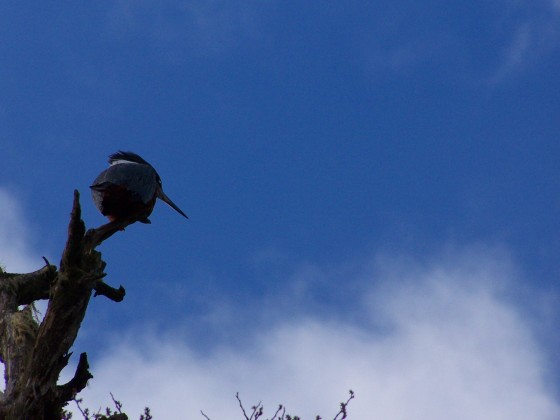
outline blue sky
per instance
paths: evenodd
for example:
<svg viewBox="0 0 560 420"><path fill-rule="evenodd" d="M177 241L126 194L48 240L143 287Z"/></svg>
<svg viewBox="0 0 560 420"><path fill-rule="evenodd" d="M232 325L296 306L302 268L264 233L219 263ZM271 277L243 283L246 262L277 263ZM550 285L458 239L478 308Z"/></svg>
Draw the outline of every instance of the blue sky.
<svg viewBox="0 0 560 420"><path fill-rule="evenodd" d="M423 2L158 1L49 4L8 2L0 6L0 213L0 260L10 272L39 269L43 255L57 264L64 244L73 189L81 190L84 219L89 228L105 223L91 201L88 185L106 165L107 155L120 149L136 151L159 170L166 193L191 217L188 222L161 203L156 206L151 225L134 225L102 245L108 283L127 287L123 304L93 299L74 352L89 351L94 379L83 395L93 407L107 404L110 390L134 413L148 403L159 418L174 418L180 411L195 419L201 408L214 420L237 413L235 394L239 390L249 404L262 400L270 410L281 402L304 416L333 414L349 387L356 391L354 418L417 419L554 419L560 417L558 340L554 327L559 319L560 231L559 130L560 5L559 1ZM121 384L110 369L117 365L128 381Z"/></svg>

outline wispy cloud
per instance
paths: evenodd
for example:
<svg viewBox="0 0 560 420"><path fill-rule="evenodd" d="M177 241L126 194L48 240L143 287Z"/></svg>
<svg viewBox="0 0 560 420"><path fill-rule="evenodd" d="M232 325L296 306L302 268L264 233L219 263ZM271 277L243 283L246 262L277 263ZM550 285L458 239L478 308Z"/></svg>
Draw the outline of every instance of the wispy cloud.
<svg viewBox="0 0 560 420"><path fill-rule="evenodd" d="M267 410L274 410L279 402L286 404L292 412L310 418L334 414L349 388L358 395L350 408L352 419L406 419L536 419L543 420L560 418L560 405L546 384L544 356L519 308L505 297L517 274L511 262L500 253L468 250L432 259L428 262L399 258L378 258L367 276L359 279L340 279L340 284L349 281L366 282L369 292L345 304L363 313L362 322L327 319L318 315L287 314L259 331L236 331L247 338L240 344L218 342L205 354L196 349L196 344L183 339L178 327L162 331L146 330L141 336L133 334L106 349L103 357L92 362L93 382L83 394L87 406L97 407L107 403L109 390L123 401L129 413L139 413L148 404L157 418L200 418L200 408L213 419L241 418L234 396L238 390L248 406L262 400ZM265 316L266 309L255 309L254 317Z"/></svg>
<svg viewBox="0 0 560 420"><path fill-rule="evenodd" d="M501 51L498 52L499 61L490 79L491 83L498 83L505 80L523 70L556 48L560 39L560 30L558 30L560 23L560 9L557 2L550 2L550 7L542 14L535 14L526 16L513 26L507 41Z"/></svg>
<svg viewBox="0 0 560 420"><path fill-rule="evenodd" d="M147 37L160 50L171 56L179 54L185 48L211 54L224 51L236 45L246 36L252 33L259 24L259 11L266 7L268 3L251 0L231 2L221 0L203 1L194 0L186 1L167 0L163 1L154 1L150 0L138 1L121 0L114 3L109 13L109 19L110 27L113 33L119 33L124 36L139 35Z"/></svg>
<svg viewBox="0 0 560 420"><path fill-rule="evenodd" d="M560 35L560 0L546 0L542 2L533 2L526 0L496 2L496 6L485 12L481 11L474 27L449 25L444 15L438 15L438 11L434 10L432 15L439 16L434 20L418 18L414 13L414 9L409 10L403 7L399 13L394 13L393 23L389 25L380 23L371 29L371 35L365 39L365 58L369 68L380 74L387 72L399 74L408 73L424 66L430 66L435 72L445 72L466 80L478 80L492 84L497 84L505 81L545 58L557 48ZM475 2L470 10L487 10ZM463 24L459 19L454 21Z"/></svg>

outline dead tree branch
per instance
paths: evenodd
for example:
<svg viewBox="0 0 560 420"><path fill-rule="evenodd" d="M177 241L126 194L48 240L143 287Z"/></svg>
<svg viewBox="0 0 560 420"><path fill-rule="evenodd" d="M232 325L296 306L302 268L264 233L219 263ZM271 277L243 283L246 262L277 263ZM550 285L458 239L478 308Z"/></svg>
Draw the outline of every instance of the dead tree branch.
<svg viewBox="0 0 560 420"><path fill-rule="evenodd" d="M123 301L125 290L121 285L118 290L103 282L105 263L95 248L117 231L125 228L123 224L110 226L105 225L87 232L81 214L78 191L75 191L67 238L59 269L49 263L38 271L26 274L13 274L0 272L0 359L5 365L6 390L0 397L0 419L13 420L23 419L50 420L60 420L62 413L62 407L86 386L88 380L93 377L90 372L86 354L82 353L74 376L66 385L56 385L61 371L67 365L71 355L70 350L76 338L93 292L97 295L102 295L116 302ZM40 326L34 318L30 304L41 299L49 299L48 308Z"/></svg>

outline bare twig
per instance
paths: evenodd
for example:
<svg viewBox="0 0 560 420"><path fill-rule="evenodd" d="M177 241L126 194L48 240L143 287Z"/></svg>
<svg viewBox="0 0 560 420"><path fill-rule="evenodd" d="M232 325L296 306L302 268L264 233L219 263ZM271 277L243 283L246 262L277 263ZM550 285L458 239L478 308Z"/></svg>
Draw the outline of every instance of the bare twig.
<svg viewBox="0 0 560 420"><path fill-rule="evenodd" d="M152 414L151 416L151 411L149 407L145 407L144 412L140 417L140 420L152 420L153 418Z"/></svg>
<svg viewBox="0 0 560 420"><path fill-rule="evenodd" d="M207 420L211 420L202 410L201 411L202 416L204 416Z"/></svg>
<svg viewBox="0 0 560 420"><path fill-rule="evenodd" d="M83 410L80 405L80 404L82 401L82 399L76 399L76 397L73 401L75 402L78 409L82 415L85 420L89 420L89 411L87 408Z"/></svg>
<svg viewBox="0 0 560 420"><path fill-rule="evenodd" d="M280 404L277 410L271 419L271 420L275 420L277 416L281 410L284 410L281 416L277 418L280 420L284 417L285 409L282 404Z"/></svg>
<svg viewBox="0 0 560 420"><path fill-rule="evenodd" d="M236 397L239 403L239 405L241 409L246 420L250 420L250 419L247 415L247 414L239 397L239 393L236 393Z"/></svg>
<svg viewBox="0 0 560 420"><path fill-rule="evenodd" d="M341 406L340 410L334 418L333 420L337 420L340 415L342 415L341 420L346 419L347 417L347 407L349 403L354 397L354 393L351 389L349 392L350 396L346 402L341 402L340 405Z"/></svg>
<svg viewBox="0 0 560 420"><path fill-rule="evenodd" d="M111 391L110 394L110 395L115 406L118 412L122 414L122 403L120 401L116 400Z"/></svg>
<svg viewBox="0 0 560 420"><path fill-rule="evenodd" d="M263 412L262 400L257 405L253 406L252 409L253 411L251 415L250 420L256 420L260 417L262 416Z"/></svg>

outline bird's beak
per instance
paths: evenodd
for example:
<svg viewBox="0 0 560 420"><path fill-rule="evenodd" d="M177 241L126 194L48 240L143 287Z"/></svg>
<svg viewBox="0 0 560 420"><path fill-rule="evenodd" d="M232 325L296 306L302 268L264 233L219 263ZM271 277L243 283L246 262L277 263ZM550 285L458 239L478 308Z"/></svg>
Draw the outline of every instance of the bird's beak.
<svg viewBox="0 0 560 420"><path fill-rule="evenodd" d="M158 188L157 194L159 198L183 216L188 219L188 217L179 207L175 205L169 197L165 194L161 188Z"/></svg>

